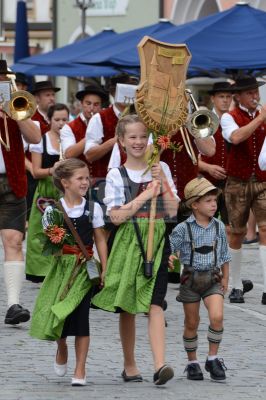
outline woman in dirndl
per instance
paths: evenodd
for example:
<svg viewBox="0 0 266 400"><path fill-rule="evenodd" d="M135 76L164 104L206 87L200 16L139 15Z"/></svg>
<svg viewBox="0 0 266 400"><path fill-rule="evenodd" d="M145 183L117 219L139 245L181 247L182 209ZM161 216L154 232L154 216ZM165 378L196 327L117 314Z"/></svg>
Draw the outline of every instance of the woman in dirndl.
<svg viewBox="0 0 266 400"><path fill-rule="evenodd" d="M57 103L49 108L47 115L51 124L51 129L44 135L39 143L29 147L32 157L32 165L34 178L39 180L34 196L28 225L26 259L26 279L35 282L42 282L46 275L51 264L51 256L42 256L42 246L36 234L42 231L42 226L41 219L46 207L55 203L59 198L59 191L54 185L52 180L53 166L60 158L60 130L69 119L69 111L67 106L63 104Z"/></svg>

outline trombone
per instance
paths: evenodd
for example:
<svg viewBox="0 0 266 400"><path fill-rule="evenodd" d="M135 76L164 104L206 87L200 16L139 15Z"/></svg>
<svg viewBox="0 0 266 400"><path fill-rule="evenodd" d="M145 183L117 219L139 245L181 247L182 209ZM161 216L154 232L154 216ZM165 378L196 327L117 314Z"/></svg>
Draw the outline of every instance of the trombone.
<svg viewBox="0 0 266 400"><path fill-rule="evenodd" d="M12 90L10 101L3 103L3 109L10 118L16 121L22 121L31 118L34 114L36 110L36 104L35 97L30 93L26 91L22 90L18 90L15 81L15 74L10 74L6 76L11 80L11 92Z"/></svg>
<svg viewBox="0 0 266 400"><path fill-rule="evenodd" d="M36 102L34 96L30 93L26 91L22 90L18 90L15 81L15 74L10 74L6 75L11 82L11 93L10 100L2 103L2 109L4 112L3 120L4 118L4 127L6 142L2 139L2 134L0 131L0 141L7 151L10 151L10 144L8 127L7 120L7 115L12 119L16 121L22 121L31 118L34 114L36 110Z"/></svg>
<svg viewBox="0 0 266 400"><path fill-rule="evenodd" d="M196 139L202 139L213 136L217 130L219 126L219 118L212 111L208 110L200 110L190 89L185 89L185 92L188 94L189 98L193 112L189 117L185 125L180 128L181 135L187 152L192 161L194 165L197 165L197 158L193 149L190 138L190 134Z"/></svg>

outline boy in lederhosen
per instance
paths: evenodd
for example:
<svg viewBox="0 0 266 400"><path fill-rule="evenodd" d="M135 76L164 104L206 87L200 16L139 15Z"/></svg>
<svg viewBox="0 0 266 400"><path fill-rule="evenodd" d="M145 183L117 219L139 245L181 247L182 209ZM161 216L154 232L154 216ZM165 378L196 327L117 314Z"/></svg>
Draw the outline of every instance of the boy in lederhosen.
<svg viewBox="0 0 266 400"><path fill-rule="evenodd" d="M187 206L192 208L192 215L185 221L177 225L170 236L170 240L173 253L179 252L179 258L184 267L181 277L180 290L176 300L182 302L185 316L183 340L188 359L186 370L188 379L195 380L203 380L203 374L196 356L198 341L197 331L200 319L199 314L201 298L208 311L209 319L208 335L209 351L205 365L205 369L209 372L212 379L217 380L226 380L224 361L218 358L218 350L223 334L223 310L224 296L228 288L229 270L229 264L230 258L224 224L214 217L217 207L217 197L219 190L205 178L199 177L190 181L185 187L184 193ZM175 256L170 256L170 263L174 261Z"/></svg>

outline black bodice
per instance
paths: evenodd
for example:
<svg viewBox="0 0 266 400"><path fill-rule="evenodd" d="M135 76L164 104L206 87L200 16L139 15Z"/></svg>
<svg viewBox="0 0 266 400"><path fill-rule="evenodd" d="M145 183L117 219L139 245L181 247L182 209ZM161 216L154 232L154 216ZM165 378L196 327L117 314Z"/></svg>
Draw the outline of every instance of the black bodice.
<svg viewBox="0 0 266 400"><path fill-rule="evenodd" d="M43 141L43 146L42 163L42 168L49 168L53 167L56 162L59 161L59 155L52 155L48 154L47 149L47 144L46 135L43 135L42 139Z"/></svg>
<svg viewBox="0 0 266 400"><path fill-rule="evenodd" d="M132 199L136 198L142 191L146 190L147 187L150 182L141 183L137 183L131 180L128 175L129 190L130 189ZM156 209L158 214L159 211L160 213L164 211L164 207L162 194L160 194L157 198ZM150 211L151 201L152 200L148 200L138 211L138 213L145 213Z"/></svg>
<svg viewBox="0 0 266 400"><path fill-rule="evenodd" d="M87 245L92 246L93 244L93 227L92 222L94 209L94 205L93 202L89 202L87 200L84 209L83 215L77 218L70 218L82 241L83 241L84 245ZM69 229L65 222L64 224L66 229L69 231Z"/></svg>

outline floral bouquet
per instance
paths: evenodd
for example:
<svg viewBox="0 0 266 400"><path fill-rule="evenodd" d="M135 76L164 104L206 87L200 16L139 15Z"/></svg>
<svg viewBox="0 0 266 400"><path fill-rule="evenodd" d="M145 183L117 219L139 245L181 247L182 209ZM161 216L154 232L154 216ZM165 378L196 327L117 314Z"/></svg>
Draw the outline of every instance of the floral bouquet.
<svg viewBox="0 0 266 400"><path fill-rule="evenodd" d="M43 246L42 253L44 256L53 255L59 255L64 244L74 245L75 243L74 239L71 234L68 233L64 226L64 220L63 213L57 209L51 207L47 207L42 219L43 228L43 232L36 233L36 235L40 242Z"/></svg>

